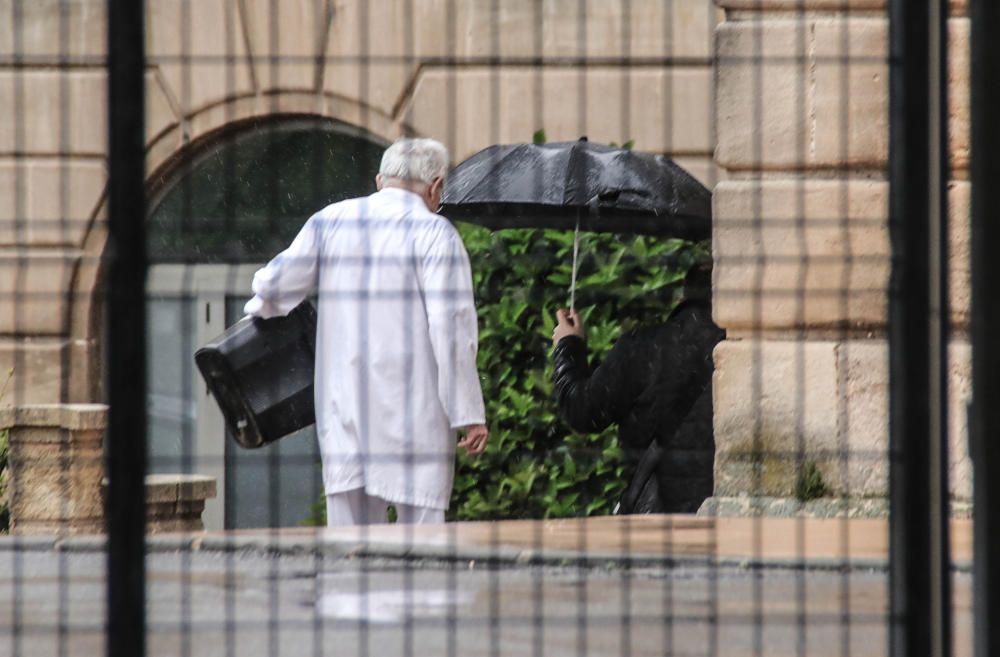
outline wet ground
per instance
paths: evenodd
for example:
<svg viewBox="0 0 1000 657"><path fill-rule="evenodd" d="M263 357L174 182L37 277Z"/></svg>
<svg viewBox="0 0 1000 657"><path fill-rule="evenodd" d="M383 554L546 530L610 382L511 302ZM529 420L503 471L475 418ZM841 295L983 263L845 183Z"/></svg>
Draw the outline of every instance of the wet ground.
<svg viewBox="0 0 1000 657"><path fill-rule="evenodd" d="M555 563L489 566L481 561L407 560L336 555L201 550L157 552L148 557L149 654L187 656L329 656L624 655L886 655L887 576L883 570L855 568L846 573L828 569L687 565L622 567L607 562L586 568ZM103 654L105 556L98 550L37 549L0 551L0 656L91 656ZM956 574L956 655L970 655L969 574Z"/></svg>

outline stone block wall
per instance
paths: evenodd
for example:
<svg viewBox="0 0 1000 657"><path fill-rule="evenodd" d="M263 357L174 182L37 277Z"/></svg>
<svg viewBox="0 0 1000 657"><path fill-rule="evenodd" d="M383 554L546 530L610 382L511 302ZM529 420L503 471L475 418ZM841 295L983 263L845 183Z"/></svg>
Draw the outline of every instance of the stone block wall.
<svg viewBox="0 0 1000 657"><path fill-rule="evenodd" d="M484 2L368 0L159 0L147 2L147 167L153 188L187 147L246 121L286 115L324 116L356 126L386 140L410 132L444 139L458 161L490 143L527 140L540 127L555 141L587 134L593 141L636 141L638 148L668 153L710 186L715 186L715 313L730 338L716 349L717 496L787 496L804 461L815 461L836 495L878 497L885 491L887 383L885 286L888 272L886 156L888 143L887 26L884 0L716 0L559 0ZM105 244L103 201L106 170L105 1L0 0L0 148L0 373L16 370L3 405L100 401L101 259ZM968 392L968 25L962 0L954 0L951 24L952 289L952 386L953 494L962 500L971 494L961 401ZM766 451L793 456L779 461L762 458Z"/></svg>
<svg viewBox="0 0 1000 657"><path fill-rule="evenodd" d="M635 141L638 148L668 153L710 187L721 176L714 162L712 40L721 12L708 0L505 0L498 2L454 0L146 0L146 137L149 190L153 194L188 156L229 131L292 116L322 117L342 122L387 142L406 133L443 139L457 161L494 142L528 141L542 127L550 140ZM15 370L0 407L102 401L103 258L106 242L106 0L0 0L0 152L0 378Z"/></svg>
<svg viewBox="0 0 1000 657"><path fill-rule="evenodd" d="M669 153L710 186L720 177L712 157L712 34L721 14L710 0L506 0L499 2L363 0L151 0L147 2L147 168L152 190L188 146L247 121L287 115L321 116L345 122L389 141L405 132L438 137L449 145L457 161L494 142L526 141L541 127L552 140L573 140L584 134L597 141L636 141L638 148ZM103 209L106 169L106 17L104 0L0 0L0 114L8 118L0 123L0 372L16 370L3 405L100 401L101 392L101 259L106 241Z"/></svg>
<svg viewBox="0 0 1000 657"><path fill-rule="evenodd" d="M832 496L849 499L852 512L875 507L865 502L886 497L888 477L888 356L886 333L889 262L887 157L888 153L888 23L884 1L862 0L847 3L822 0L719 0L726 13L716 35L716 163L727 172L714 193L714 310L717 322L728 330L728 339L717 347L715 380L716 502L743 497L790 498L807 463L816 464ZM951 348L951 492L959 502L971 497L971 471L967 451L964 402L969 394L968 299L968 24L962 3L952 3L950 64L951 216L951 309L954 338Z"/></svg>

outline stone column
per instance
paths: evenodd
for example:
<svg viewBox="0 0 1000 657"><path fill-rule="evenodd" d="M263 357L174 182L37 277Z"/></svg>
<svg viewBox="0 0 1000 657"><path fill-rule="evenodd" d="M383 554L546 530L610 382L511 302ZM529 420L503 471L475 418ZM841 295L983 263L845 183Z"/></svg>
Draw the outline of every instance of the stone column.
<svg viewBox="0 0 1000 657"><path fill-rule="evenodd" d="M202 475L166 474L152 474L145 477L147 513L147 533L152 534L170 532L199 532L205 530L202 518L206 500L217 495L216 478Z"/></svg>
<svg viewBox="0 0 1000 657"><path fill-rule="evenodd" d="M714 510L720 513L785 512L872 514L885 512L888 481L888 356L886 333L889 262L887 157L888 153L888 24L884 0L717 0L727 13L716 32L717 163L728 175L714 191L714 313L729 337L717 347L714 385L716 457ZM951 298L954 339L951 349L951 490L958 501L971 497L971 470L966 449L964 400L969 394L968 297L968 22L960 6L951 20L951 150L954 179L950 191L952 226ZM803 509L796 500L820 495Z"/></svg>
<svg viewBox="0 0 1000 657"><path fill-rule="evenodd" d="M107 420L107 406L98 404L54 404L17 407L0 412L0 428L9 430L8 481L11 532L25 534L97 533L103 531L103 509L101 487L103 476L103 436Z"/></svg>
<svg viewBox="0 0 1000 657"><path fill-rule="evenodd" d="M91 534L104 532L104 501L106 493L104 474L103 436L106 428L108 408L101 404L54 404L16 407L0 410L0 431L9 431L8 466L6 474L11 531L21 534ZM147 533L203 531L204 526L201 518L206 499L216 496L216 480L212 477L193 474L151 474L146 476Z"/></svg>

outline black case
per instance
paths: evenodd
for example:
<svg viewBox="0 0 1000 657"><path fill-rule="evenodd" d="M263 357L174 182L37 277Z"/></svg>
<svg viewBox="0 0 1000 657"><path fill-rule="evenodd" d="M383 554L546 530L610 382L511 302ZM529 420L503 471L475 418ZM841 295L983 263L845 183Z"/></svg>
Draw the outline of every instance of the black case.
<svg viewBox="0 0 1000 657"><path fill-rule="evenodd" d="M260 447L315 423L314 392L315 348L317 318L315 309L311 302L305 301L286 316L267 319L245 317L195 353L194 358L210 392L219 405L229 429L239 444L246 448Z"/></svg>

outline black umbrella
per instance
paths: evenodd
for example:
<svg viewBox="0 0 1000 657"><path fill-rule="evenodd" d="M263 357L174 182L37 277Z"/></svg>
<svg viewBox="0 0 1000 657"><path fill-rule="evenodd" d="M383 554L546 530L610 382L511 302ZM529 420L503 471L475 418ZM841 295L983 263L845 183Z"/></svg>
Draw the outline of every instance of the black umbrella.
<svg viewBox="0 0 1000 657"><path fill-rule="evenodd" d="M534 228L579 229L602 232L638 233L698 240L709 239L711 232L711 194L702 184L667 157L592 143L581 137L579 141L542 144L495 145L480 151L461 163L451 172L442 201L441 213L454 220L479 224L492 229L511 228Z"/></svg>
<svg viewBox="0 0 1000 657"><path fill-rule="evenodd" d="M711 194L702 184L665 156L591 143L584 137L577 141L542 144L495 145L478 152L458 165L451 173L442 200L441 213L453 220L475 223L492 229L513 228L548 228L576 230L569 307L574 308L580 230L658 235L694 240L708 239L711 233Z"/></svg>

